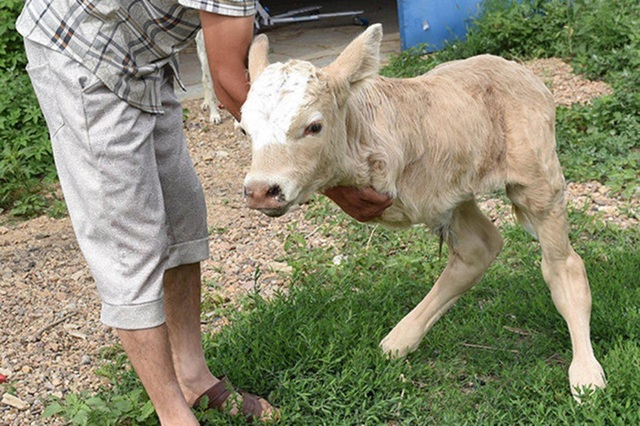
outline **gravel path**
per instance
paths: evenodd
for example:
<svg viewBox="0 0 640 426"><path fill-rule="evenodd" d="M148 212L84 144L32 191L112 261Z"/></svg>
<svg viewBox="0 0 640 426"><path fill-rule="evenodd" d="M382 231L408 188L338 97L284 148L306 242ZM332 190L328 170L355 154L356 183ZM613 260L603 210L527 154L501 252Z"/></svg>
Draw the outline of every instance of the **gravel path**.
<svg viewBox="0 0 640 426"><path fill-rule="evenodd" d="M49 425L64 424L60 419L43 420L40 416L50 395L61 396L84 390L95 390L107 383L94 373L101 365L101 350L118 343L114 333L99 323L99 303L92 279L79 251L69 220L44 217L13 224L8 218L0 216L0 372L8 380L0 389L3 399L0 405L0 425ZM290 269L284 260L283 240L292 228L308 236L309 244L326 246L336 243L314 233L314 224L304 220L305 206L275 221L244 207L241 195L242 178L249 164L249 142L235 129L227 113L221 126L209 126L197 100L185 103L190 112L186 127L190 147L196 168L202 180L208 204L211 257L203 266L204 298L231 305L239 296L253 288L255 272L260 269L261 292L268 297L277 290L287 288ZM590 82L572 74L569 66L558 60L546 59L526 64L545 80L560 104L582 103L611 91L604 83ZM610 195L608 188L596 182L567 184L567 197L573 205L584 206L603 220L625 226L637 226L638 203L623 206ZM498 200L484 200L482 206L498 224L510 220L509 207ZM225 318L218 318L206 310L211 304L205 304L203 315L205 332L214 332L226 323ZM632 218L627 217L627 211L636 211Z"/></svg>

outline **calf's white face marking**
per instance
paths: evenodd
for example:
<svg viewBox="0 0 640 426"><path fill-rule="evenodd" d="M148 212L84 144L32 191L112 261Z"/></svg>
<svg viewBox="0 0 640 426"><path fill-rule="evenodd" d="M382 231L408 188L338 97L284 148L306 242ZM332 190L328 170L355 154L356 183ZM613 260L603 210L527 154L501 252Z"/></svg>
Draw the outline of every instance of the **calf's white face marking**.
<svg viewBox="0 0 640 426"><path fill-rule="evenodd" d="M314 72L310 65L302 62L272 64L266 68L260 77L252 85L250 95L242 109L242 125L246 132L251 136L253 149L256 152L271 144L285 144L287 140L287 135L294 120L308 101L308 91L309 81ZM313 115L313 120L322 119L319 112Z"/></svg>

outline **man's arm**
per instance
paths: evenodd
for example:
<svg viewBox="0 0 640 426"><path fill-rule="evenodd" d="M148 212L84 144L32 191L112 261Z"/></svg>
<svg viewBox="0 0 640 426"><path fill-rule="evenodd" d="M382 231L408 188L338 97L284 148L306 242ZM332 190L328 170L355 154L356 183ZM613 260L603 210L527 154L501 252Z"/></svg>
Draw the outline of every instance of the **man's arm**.
<svg viewBox="0 0 640 426"><path fill-rule="evenodd" d="M200 11L200 17L205 43L209 65L217 98L236 119L240 120L240 109L246 98L249 88L249 83L247 73L247 55L253 37L254 17L235 17Z"/></svg>

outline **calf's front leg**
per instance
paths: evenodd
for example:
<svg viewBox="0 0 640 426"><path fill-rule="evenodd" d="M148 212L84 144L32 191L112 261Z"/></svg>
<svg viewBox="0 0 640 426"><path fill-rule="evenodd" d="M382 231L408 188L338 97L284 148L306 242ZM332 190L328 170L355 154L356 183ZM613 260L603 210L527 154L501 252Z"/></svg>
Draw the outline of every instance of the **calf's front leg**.
<svg viewBox="0 0 640 426"><path fill-rule="evenodd" d="M434 324L455 302L458 298L478 281L502 249L502 237L496 228L481 212L474 201L468 201L457 207L453 213L446 239L449 250L449 259L445 269L429 293L410 313L406 315L380 343L384 352L390 356L402 357L418 348L423 337Z"/></svg>

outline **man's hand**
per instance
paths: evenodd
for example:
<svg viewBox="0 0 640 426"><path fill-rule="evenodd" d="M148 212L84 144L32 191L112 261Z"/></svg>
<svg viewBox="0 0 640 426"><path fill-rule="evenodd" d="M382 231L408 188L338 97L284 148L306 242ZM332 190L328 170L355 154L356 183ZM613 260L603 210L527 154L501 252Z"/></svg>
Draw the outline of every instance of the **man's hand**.
<svg viewBox="0 0 640 426"><path fill-rule="evenodd" d="M360 188L341 186L325 189L324 194L337 204L343 211L360 222L368 222L382 215L385 209L393 204L393 199L387 195L378 192L372 188Z"/></svg>

